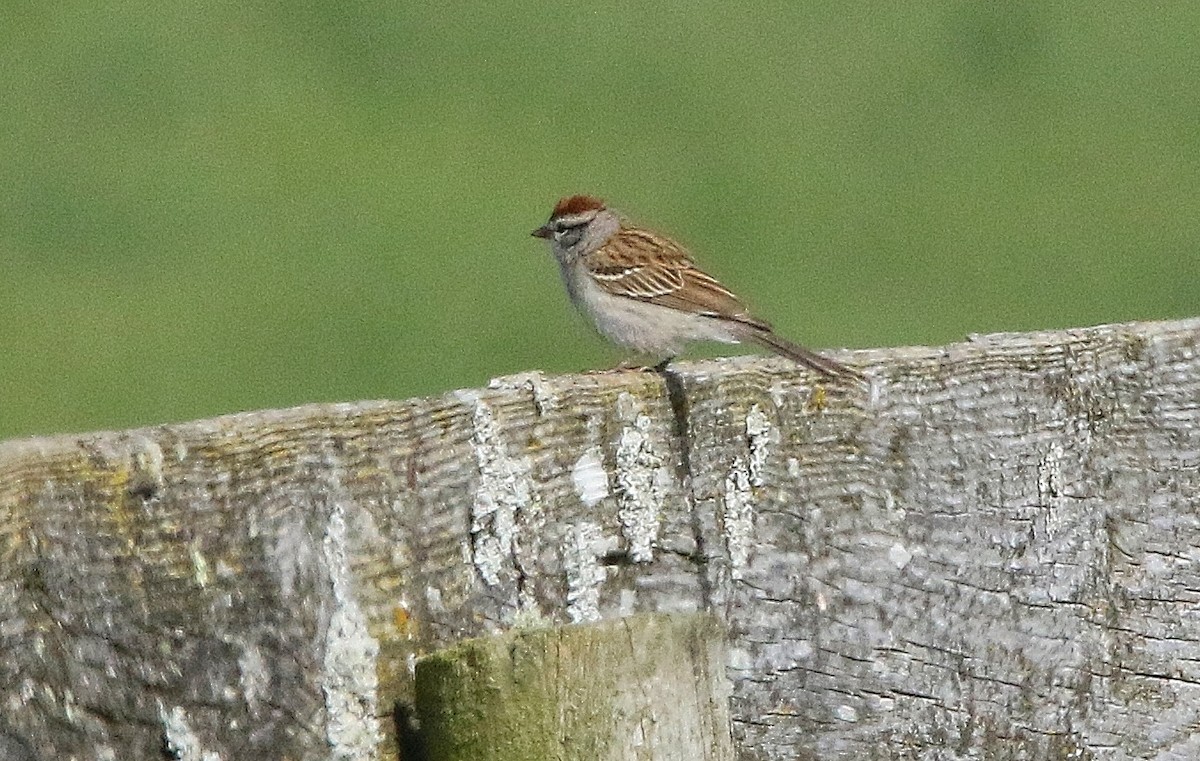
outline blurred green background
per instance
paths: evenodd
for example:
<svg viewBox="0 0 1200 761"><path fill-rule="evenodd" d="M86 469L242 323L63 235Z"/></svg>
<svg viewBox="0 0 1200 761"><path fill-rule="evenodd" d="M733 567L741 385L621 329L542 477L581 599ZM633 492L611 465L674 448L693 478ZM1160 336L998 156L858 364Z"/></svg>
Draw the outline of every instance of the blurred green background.
<svg viewBox="0 0 1200 761"><path fill-rule="evenodd" d="M586 191L690 244L700 260L790 337L816 347L949 342L971 333L1200 315L1200 3L1028 2L593 3L213 2L68 2L5 4L0 19L0 436L141 425L307 402L421 396L532 368L556 372L609 366L620 359L569 309L546 245L528 236L560 195Z"/></svg>

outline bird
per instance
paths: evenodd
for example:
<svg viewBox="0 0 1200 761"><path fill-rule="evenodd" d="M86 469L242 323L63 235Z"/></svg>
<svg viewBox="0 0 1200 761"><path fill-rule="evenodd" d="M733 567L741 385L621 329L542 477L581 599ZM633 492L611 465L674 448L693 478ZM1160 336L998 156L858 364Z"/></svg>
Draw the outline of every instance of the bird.
<svg viewBox="0 0 1200 761"><path fill-rule="evenodd" d="M673 239L630 223L595 196L579 194L559 199L546 223L532 231L532 235L547 241L557 262L571 302L592 321L599 332L615 344L662 360L656 367L663 368L689 344L697 340L730 343L753 342L830 378L864 379L862 373L779 336L768 323L752 315L739 297L697 266L687 249Z"/></svg>

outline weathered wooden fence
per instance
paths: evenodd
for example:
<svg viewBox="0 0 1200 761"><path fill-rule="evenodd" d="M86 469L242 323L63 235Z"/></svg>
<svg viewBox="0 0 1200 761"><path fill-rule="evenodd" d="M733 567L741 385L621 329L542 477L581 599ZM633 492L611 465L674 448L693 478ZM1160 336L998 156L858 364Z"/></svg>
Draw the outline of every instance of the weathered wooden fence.
<svg viewBox="0 0 1200 761"><path fill-rule="evenodd" d="M122 432L11 441L0 446L0 749L3 759L291 759L450 758L464 747L454 727L480 733L498 704L509 722L474 758L521 758L514 716L559 737L561 758L666 758L691 737L713 759L1200 759L1200 319L1031 334L986 336L948 347L880 350L840 356L874 373L873 388L823 383L780 359L753 358L678 364L669 374L523 375L434 399L309 406ZM595 696L623 692L630 694L604 717L612 742L594 736ZM599 637L624 620L625 646L592 642L588 629L546 630L555 624L596 624ZM529 653L551 666L552 677L522 677ZM477 714L442 721L443 715L477 703ZM504 636L503 649L466 638ZM510 678L520 689L496 692Z"/></svg>

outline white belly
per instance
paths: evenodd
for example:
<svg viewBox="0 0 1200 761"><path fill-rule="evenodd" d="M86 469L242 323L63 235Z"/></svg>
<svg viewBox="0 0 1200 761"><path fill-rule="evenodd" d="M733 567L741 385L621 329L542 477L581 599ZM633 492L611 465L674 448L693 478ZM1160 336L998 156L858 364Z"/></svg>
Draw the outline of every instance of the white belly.
<svg viewBox="0 0 1200 761"><path fill-rule="evenodd" d="M691 341L702 340L735 343L739 342L721 321L688 313L678 310L609 294L584 273L580 265L563 268L563 277L573 302L591 319L600 333L615 343L633 350L663 358L676 356Z"/></svg>

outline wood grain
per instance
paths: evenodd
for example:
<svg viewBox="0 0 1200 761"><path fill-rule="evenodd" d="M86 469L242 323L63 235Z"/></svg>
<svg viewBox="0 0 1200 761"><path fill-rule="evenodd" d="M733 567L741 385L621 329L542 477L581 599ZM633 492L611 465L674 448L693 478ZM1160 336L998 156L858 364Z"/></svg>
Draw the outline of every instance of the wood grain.
<svg viewBox="0 0 1200 761"><path fill-rule="evenodd" d="M393 709L412 697L411 659L463 639L538 623L581 623L651 612L712 610L727 628L734 742L741 759L1200 759L1200 319L1040 333L985 336L947 347L876 350L837 357L874 374L873 388L822 383L781 359L748 358L678 364L666 375L631 373L552 377L533 373L430 399L311 406L129 431L11 441L0 445L0 746L36 759L395 759Z"/></svg>

